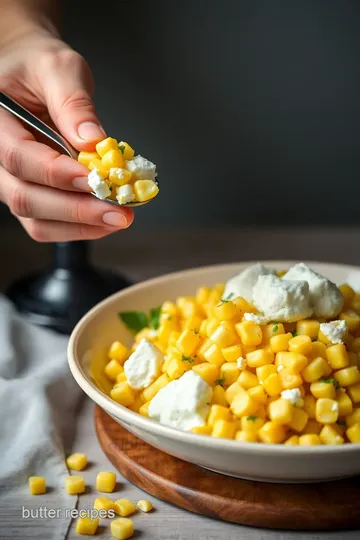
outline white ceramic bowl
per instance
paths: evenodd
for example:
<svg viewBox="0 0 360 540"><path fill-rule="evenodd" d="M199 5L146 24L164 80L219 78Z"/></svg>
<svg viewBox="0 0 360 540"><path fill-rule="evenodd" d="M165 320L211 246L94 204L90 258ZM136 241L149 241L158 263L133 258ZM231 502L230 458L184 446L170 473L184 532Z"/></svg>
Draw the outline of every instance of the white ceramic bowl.
<svg viewBox="0 0 360 540"><path fill-rule="evenodd" d="M224 474L258 481L303 483L330 480L360 474L360 444L348 444L339 446L293 447L255 443L243 443L231 440L213 438L180 431L160 424L133 412L111 400L106 393L109 389L102 373L106 361L109 344L115 339L131 345L132 336L117 317L118 312L128 310L147 310L168 299L172 300L181 295L193 295L199 286L223 282L254 262L244 262L239 264L228 264L188 270L163 276L132 286L102 301L80 320L70 338L68 349L69 366L74 377L86 394L126 429L151 445L179 458ZM360 268L350 266L308 262L312 268L338 284L348 282L360 291ZM285 269L295 263L290 261L264 261L264 264L279 269Z"/></svg>

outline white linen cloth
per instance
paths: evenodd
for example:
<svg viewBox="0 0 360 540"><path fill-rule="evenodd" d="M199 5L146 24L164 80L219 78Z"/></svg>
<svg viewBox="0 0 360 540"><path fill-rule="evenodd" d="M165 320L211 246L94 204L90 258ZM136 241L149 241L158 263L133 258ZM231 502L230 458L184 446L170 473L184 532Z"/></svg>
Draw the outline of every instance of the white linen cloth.
<svg viewBox="0 0 360 540"><path fill-rule="evenodd" d="M51 540L64 540L71 521L70 513L76 506L78 497L67 495L64 488L64 477L69 474L65 462L66 445L71 443L77 403L81 393L68 368L66 355L67 337L29 324L19 317L8 300L0 295L0 525L0 540L31 538ZM31 476L45 476L49 492L43 495L30 496L27 479ZM55 518L53 512L48 513L49 509L55 510Z"/></svg>

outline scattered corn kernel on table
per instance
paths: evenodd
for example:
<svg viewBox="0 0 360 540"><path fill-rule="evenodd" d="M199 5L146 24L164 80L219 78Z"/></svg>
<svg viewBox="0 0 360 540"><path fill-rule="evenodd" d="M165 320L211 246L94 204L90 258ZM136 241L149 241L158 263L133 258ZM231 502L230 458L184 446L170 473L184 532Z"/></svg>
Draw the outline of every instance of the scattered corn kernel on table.
<svg viewBox="0 0 360 540"><path fill-rule="evenodd" d="M353 248L360 242L360 229L313 229L309 230L288 228L281 230L212 231L164 232L156 232L158 241L149 243L140 230L131 230L94 243L94 260L107 267L117 269L135 281L187 267L239 260L279 259L284 258L302 260L333 261L360 265L360 252ZM311 533L279 531L250 528L217 521L189 513L150 497L118 475L119 485L114 498L124 497L135 501L145 498L152 501L156 512L145 514L138 514L134 519L136 538L172 540L209 540L222 538L229 540L241 539L254 540L352 540L359 538L360 531L323 532ZM92 465L81 473L90 489L79 497L79 508L85 508L92 504L96 496L94 489L97 472L114 470L102 451L96 438L93 419L94 409L93 403L85 398L75 421L75 435L71 445L74 452L86 452ZM2 291L14 279L23 274L24 270L31 271L44 266L47 261L48 246L34 244L19 227L7 228L6 235L0 236L0 249L4 260L11 261L0 269L0 284ZM47 538L47 532L52 525L51 521L19 520L18 510L14 509L8 520L18 521L18 535L11 538ZM82 538L76 534L74 521L67 536L68 540ZM6 524L0 522L0 538L6 538ZM110 531L101 529L99 538L110 538ZM51 500L51 493L44 495L43 504ZM238 254L233 247L238 245Z"/></svg>

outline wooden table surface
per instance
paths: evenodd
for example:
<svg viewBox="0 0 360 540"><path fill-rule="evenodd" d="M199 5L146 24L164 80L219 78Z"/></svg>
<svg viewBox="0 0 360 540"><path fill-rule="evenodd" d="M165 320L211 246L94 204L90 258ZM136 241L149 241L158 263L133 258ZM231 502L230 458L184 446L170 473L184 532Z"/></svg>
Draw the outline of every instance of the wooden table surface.
<svg viewBox="0 0 360 540"><path fill-rule="evenodd" d="M174 270L206 264L263 259L282 259L332 261L360 265L360 229L327 230L315 229L306 230L286 228L282 230L206 231L142 231L134 229L124 233L118 233L108 238L94 243L94 260L96 264L120 270L135 281ZM134 521L137 531L136 538L164 540L323 540L355 540L360 538L360 531L312 533L278 531L250 528L217 521L192 514L152 498L156 512L134 516ZM2 291L15 278L37 268L42 268L48 259L49 246L36 244L23 233L20 227L4 227L0 239L1 266L0 271L0 286ZM85 451L94 465L83 473L89 486L94 485L98 470L114 470L98 444L94 431L93 404L85 398L76 418L76 433L72 448L77 451ZM142 491L121 478L118 496L137 500L146 496ZM85 509L94 500L94 494L89 493L80 497L80 506ZM72 525L67 540L79 539ZM108 530L104 530L99 538L111 538ZM37 539L45 538L38 529Z"/></svg>

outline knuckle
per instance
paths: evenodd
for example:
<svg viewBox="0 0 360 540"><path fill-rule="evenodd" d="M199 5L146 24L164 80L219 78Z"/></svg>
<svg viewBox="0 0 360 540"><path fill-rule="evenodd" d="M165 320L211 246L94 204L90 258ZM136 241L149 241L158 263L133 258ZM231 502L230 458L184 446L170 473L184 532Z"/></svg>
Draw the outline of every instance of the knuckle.
<svg viewBox="0 0 360 540"><path fill-rule="evenodd" d="M20 165L19 160L19 154L18 149L16 145L12 143L8 143L1 147L0 158L1 165L11 174L15 176L19 176Z"/></svg>
<svg viewBox="0 0 360 540"><path fill-rule="evenodd" d="M31 217L31 205L29 196L26 189L23 185L15 185L11 191L9 197L8 205L12 213L16 214L17 216L24 217Z"/></svg>
<svg viewBox="0 0 360 540"><path fill-rule="evenodd" d="M84 89L80 88L74 92L65 99L62 105L62 110L66 112L66 109L71 108L71 112L72 114L77 110L92 109L92 104L88 92Z"/></svg>
<svg viewBox="0 0 360 540"><path fill-rule="evenodd" d="M69 207L70 215L70 221L73 222L78 223L82 223L82 225L85 221L84 217L84 211L83 204L75 199L73 204Z"/></svg>
<svg viewBox="0 0 360 540"><path fill-rule="evenodd" d="M57 187L57 183L56 180L57 176L56 171L59 155L55 154L52 158L48 160L44 166L43 173L43 184L49 187Z"/></svg>

